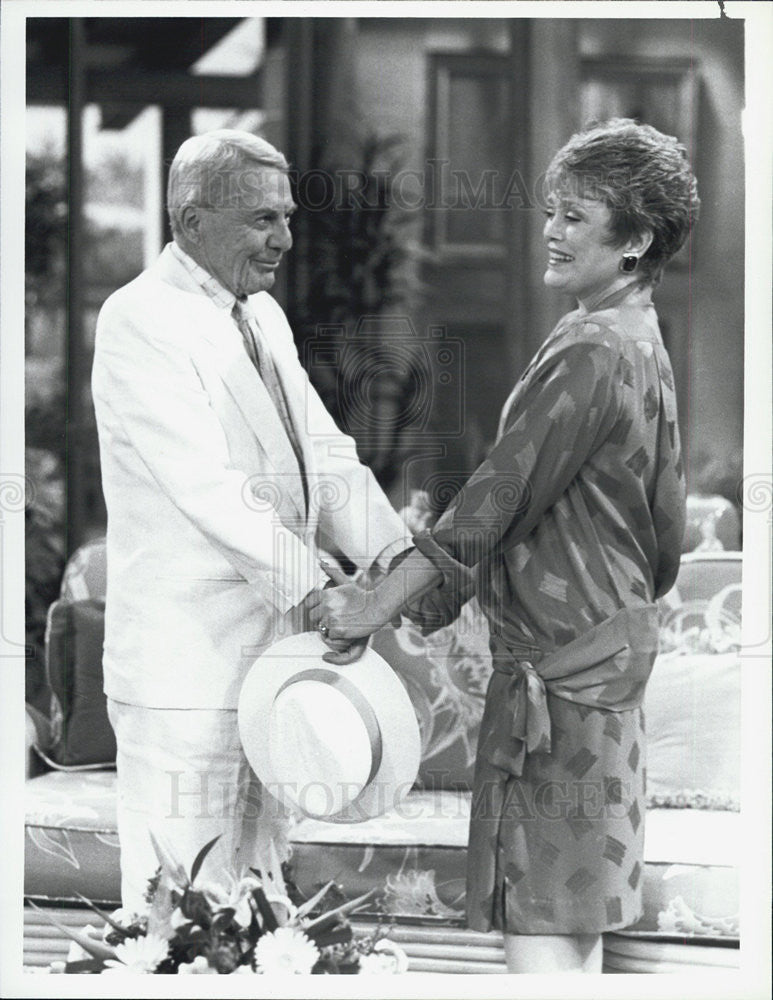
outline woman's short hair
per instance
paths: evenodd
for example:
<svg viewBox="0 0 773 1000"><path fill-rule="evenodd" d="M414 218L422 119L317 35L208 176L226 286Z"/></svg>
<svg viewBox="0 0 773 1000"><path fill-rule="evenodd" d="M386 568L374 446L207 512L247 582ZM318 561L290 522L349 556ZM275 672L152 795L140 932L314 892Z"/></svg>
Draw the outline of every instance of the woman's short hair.
<svg viewBox="0 0 773 1000"><path fill-rule="evenodd" d="M638 123L631 119L612 119L603 123L593 125L575 135L556 153L547 171L547 186L552 191L569 190L605 203L611 212L610 245L621 246L630 238L652 232L652 244L641 258L637 272L644 283L657 283L666 262L680 249L698 216L700 203L697 192L697 184L688 161L685 147L674 137L665 135L649 125Z"/></svg>
<svg viewBox="0 0 773 1000"><path fill-rule="evenodd" d="M286 172L290 169L285 156L266 140L243 131L232 129L219 129L188 138L179 148L170 167L167 190L167 205L172 233L177 234L179 214L184 205L190 204L215 210L231 204L237 196L247 197L256 189L247 176L250 169L268 168Z"/></svg>

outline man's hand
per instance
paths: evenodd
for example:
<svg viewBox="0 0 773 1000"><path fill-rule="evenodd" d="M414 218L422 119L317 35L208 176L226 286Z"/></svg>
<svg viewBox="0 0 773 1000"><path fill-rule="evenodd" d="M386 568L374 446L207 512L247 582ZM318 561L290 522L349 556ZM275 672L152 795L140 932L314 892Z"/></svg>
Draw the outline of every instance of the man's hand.
<svg viewBox="0 0 773 1000"><path fill-rule="evenodd" d="M384 624L380 619L373 593L353 582L337 568L323 561L321 566L331 578L332 588L328 584L315 602L309 616L313 628L325 624L325 631L320 633L331 650L322 657L327 662L343 665L353 662L360 658L367 647L370 635Z"/></svg>
<svg viewBox="0 0 773 1000"><path fill-rule="evenodd" d="M293 635L313 630L314 626L310 619L310 614L319 602L321 598L322 588L315 588L306 595L300 603L292 607L285 613L284 620Z"/></svg>
<svg viewBox="0 0 773 1000"><path fill-rule="evenodd" d="M324 635L323 640L330 648L330 652L323 655L323 660L338 665L344 665L354 662L360 658L367 647L369 640L369 635L356 639L331 639L329 635ZM325 560L321 560L320 565L330 578L325 585L324 590L328 591L335 588L354 585L352 580L336 566L329 563Z"/></svg>
<svg viewBox="0 0 773 1000"><path fill-rule="evenodd" d="M295 605L285 614L284 619L292 635L314 630L321 619L318 610L324 594L348 586L359 592L359 588L338 568L322 560L321 566L330 578L324 585L309 592L299 604ZM324 661L342 665L353 662L360 658L368 644L369 635L356 639L331 640L328 636L322 636L331 651L323 656Z"/></svg>
<svg viewBox="0 0 773 1000"><path fill-rule="evenodd" d="M354 640L336 640L325 638L326 643L331 650L323 655L323 661L337 665L345 665L354 662L360 658L368 646L370 635Z"/></svg>

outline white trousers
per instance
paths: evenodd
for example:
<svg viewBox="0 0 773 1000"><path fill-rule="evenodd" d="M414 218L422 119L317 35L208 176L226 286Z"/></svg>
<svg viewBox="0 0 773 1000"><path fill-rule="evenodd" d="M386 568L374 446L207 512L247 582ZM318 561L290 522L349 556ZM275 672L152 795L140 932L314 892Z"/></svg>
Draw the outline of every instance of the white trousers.
<svg viewBox="0 0 773 1000"><path fill-rule="evenodd" d="M123 907L135 911L142 909L148 879L155 873L159 863L148 832L159 830L188 872L199 850L214 837L221 837L204 863L199 879L223 884L225 873L239 877L254 866L281 891L283 886L280 863L289 856L289 817L285 809L262 787L245 757L239 739L236 710L153 709L108 700L108 712L117 740L117 817L121 856L121 886Z"/></svg>

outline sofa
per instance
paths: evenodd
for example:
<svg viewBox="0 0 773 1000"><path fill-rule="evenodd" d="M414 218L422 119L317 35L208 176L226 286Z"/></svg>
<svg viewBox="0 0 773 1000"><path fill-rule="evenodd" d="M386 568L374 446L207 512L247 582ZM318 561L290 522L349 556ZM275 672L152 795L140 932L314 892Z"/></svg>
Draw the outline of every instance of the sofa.
<svg viewBox="0 0 773 1000"><path fill-rule="evenodd" d="M740 725L741 553L720 550L713 544L704 551L684 554L676 586L661 603L661 647L645 701L647 737L647 800L642 918L627 930L604 935L604 970L610 972L671 972L695 968L723 970L738 968ZM464 927L464 878L471 781L477 733L490 666L485 623L473 600L454 624L424 641L410 624L380 632L373 643L399 674L413 702L422 735L422 760L416 785L398 809L360 824L331 824L303 818L293 829L292 877L300 890L309 895L331 878L351 897L378 886L392 922L391 936L406 949L413 972L505 972L501 935L473 933ZM115 774L110 756L115 750L101 692L101 621L105 580L104 543L96 539L75 554L65 570L60 598L50 610L47 637L47 667L54 696L50 715L29 714L30 775L26 783L25 895L39 906L56 907L58 919L78 926L92 921L94 914L80 905L79 893L107 907L119 905L119 846L115 821ZM31 907L25 907L24 961L26 966L43 966L67 953L67 941ZM378 920L378 908L358 913L358 921Z"/></svg>

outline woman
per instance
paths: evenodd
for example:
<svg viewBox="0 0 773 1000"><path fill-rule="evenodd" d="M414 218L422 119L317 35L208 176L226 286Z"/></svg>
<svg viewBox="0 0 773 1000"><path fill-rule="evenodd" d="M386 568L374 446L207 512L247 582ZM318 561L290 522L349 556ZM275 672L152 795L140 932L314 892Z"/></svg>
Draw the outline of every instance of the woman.
<svg viewBox="0 0 773 1000"><path fill-rule="evenodd" d="M578 308L562 318L535 356L504 407L496 446L432 528L416 535L414 551L372 591L364 593L351 584L324 592L312 618L344 663L347 645L389 620L398 609L427 593L433 607L454 605L454 586L472 569L477 597L489 621L494 670L488 689L476 764L468 859L467 914L472 929L502 929L510 972L601 971L601 933L635 923L641 913L645 747L641 701L657 648L656 601L676 580L684 521L684 481L671 369L650 297L666 262L684 243L698 209L696 185L682 146L652 128L629 120L613 120L574 136L555 156L548 170L545 285L575 297Z"/></svg>

